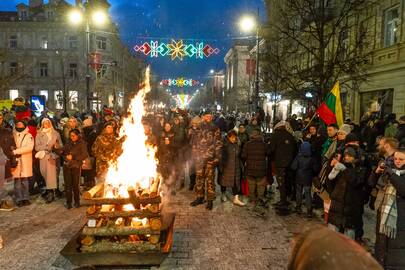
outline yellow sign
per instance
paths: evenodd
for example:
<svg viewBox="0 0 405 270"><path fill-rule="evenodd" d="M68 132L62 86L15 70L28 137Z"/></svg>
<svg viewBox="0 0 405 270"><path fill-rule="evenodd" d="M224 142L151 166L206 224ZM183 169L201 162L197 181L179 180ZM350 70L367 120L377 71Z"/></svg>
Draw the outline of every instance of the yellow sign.
<svg viewBox="0 0 405 270"><path fill-rule="evenodd" d="M4 107L10 110L13 104L13 101L11 100L0 100L0 109L1 111Z"/></svg>

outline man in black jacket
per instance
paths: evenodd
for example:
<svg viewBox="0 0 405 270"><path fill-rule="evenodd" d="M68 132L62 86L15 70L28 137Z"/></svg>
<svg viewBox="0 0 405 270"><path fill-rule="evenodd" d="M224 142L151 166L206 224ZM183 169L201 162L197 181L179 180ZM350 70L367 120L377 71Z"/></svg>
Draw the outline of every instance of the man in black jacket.
<svg viewBox="0 0 405 270"><path fill-rule="evenodd" d="M404 115L399 118L399 124L397 130L396 139L399 141L400 147L405 147L405 115Z"/></svg>
<svg viewBox="0 0 405 270"><path fill-rule="evenodd" d="M267 183L266 179L267 167L266 157L268 154L268 146L263 140L262 136L258 130L253 130L250 136L250 140L244 146L242 152L242 159L245 164L245 173L248 183L249 189L249 193L250 201L260 206L264 206L265 202L264 195Z"/></svg>
<svg viewBox="0 0 405 270"><path fill-rule="evenodd" d="M11 178L11 168L16 166L16 162L12 152L16 145L15 144L13 136L12 131L8 129L3 126L3 116L0 112L0 210L3 211L9 211L13 210L12 206L4 200L7 194L4 187L5 179Z"/></svg>
<svg viewBox="0 0 405 270"><path fill-rule="evenodd" d="M287 121L280 121L275 127L275 132L271 135L270 140L270 153L274 161L276 178L277 178L278 186L280 194L280 202L276 204L279 210L279 214L284 215L288 214L288 210L286 182L286 169L289 167L295 156L297 151L297 146L293 135L288 131L292 129Z"/></svg>

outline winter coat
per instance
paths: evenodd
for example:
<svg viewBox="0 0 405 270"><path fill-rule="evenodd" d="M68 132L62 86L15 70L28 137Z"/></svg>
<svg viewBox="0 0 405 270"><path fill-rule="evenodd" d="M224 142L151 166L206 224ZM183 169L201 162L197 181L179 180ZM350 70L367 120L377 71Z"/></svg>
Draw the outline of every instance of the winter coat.
<svg viewBox="0 0 405 270"><path fill-rule="evenodd" d="M386 244L384 241L378 241L382 238L378 237L375 245L375 251L381 250L384 252L376 252L376 256L379 261L384 262L384 267L387 269L405 269L405 257L403 256L405 253L405 173L400 176L392 173L392 170L389 170L380 177L385 178L395 187L397 195L397 201L396 199L397 207L397 233L395 239L388 239ZM379 181L379 176L373 172L370 176L369 180L369 184L374 185ZM378 209L377 213L378 219L377 224L379 224L380 215L381 209ZM380 253L387 255L383 258L379 257Z"/></svg>
<svg viewBox="0 0 405 270"><path fill-rule="evenodd" d="M158 151L157 155L159 160L159 166L164 175L170 173L171 169L174 165L174 161L176 160L178 150L175 141L175 133L171 131L168 132L164 131L161 135L159 139L159 144ZM169 144L164 143L167 137L169 140Z"/></svg>
<svg viewBox="0 0 405 270"><path fill-rule="evenodd" d="M244 145L242 152L242 159L245 165L245 175L260 178L265 177L267 173L267 164L266 157L269 153L269 148L268 144L264 143L261 138L253 138Z"/></svg>
<svg viewBox="0 0 405 270"><path fill-rule="evenodd" d="M400 146L405 147L405 124L400 124L397 129L397 133L395 138L400 142Z"/></svg>
<svg viewBox="0 0 405 270"><path fill-rule="evenodd" d="M246 131L242 133L238 133L238 137L242 147L249 141L249 136Z"/></svg>
<svg viewBox="0 0 405 270"><path fill-rule="evenodd" d="M240 149L238 144L229 142L228 138L225 138L222 150L222 159L220 165L220 170L221 176L219 180L219 185L226 187L235 187L239 190L240 186L241 170Z"/></svg>
<svg viewBox="0 0 405 270"><path fill-rule="evenodd" d="M246 131L249 136L250 138L250 136L252 133L252 132L256 130L257 131L260 133L262 133L261 131L261 127L257 124L258 125L249 124L246 129Z"/></svg>
<svg viewBox="0 0 405 270"><path fill-rule="evenodd" d="M92 154L96 159L96 172L98 177L105 175L107 172L109 167L109 163L117 159L121 152L122 151L121 142L114 134L110 134L102 133L96 139L92 147Z"/></svg>
<svg viewBox="0 0 405 270"><path fill-rule="evenodd" d="M41 131L38 132L35 142L35 149L37 152L41 151L45 151L45 157L39 160L41 174L44 178L46 182L47 189L57 189L57 177L58 157L55 153L51 153L53 148L62 148L62 143L60 135L57 131L53 130L50 140L46 133Z"/></svg>
<svg viewBox="0 0 405 270"><path fill-rule="evenodd" d="M350 163L338 163L332 170L329 176L329 181L334 183L334 187L330 195L331 201L331 206L330 206L328 222L340 228L349 228L354 229L359 227L363 210L363 206L364 202L362 192L365 182L365 170L363 167Z"/></svg>
<svg viewBox="0 0 405 270"><path fill-rule="evenodd" d="M88 155L86 142L81 138L78 141L74 142L69 139L67 143L64 146L61 151L64 158L64 165L68 168L75 168L77 169L82 167L83 163L83 161L90 155ZM67 160L66 156L70 154L71 155L73 156L72 160Z"/></svg>
<svg viewBox="0 0 405 270"><path fill-rule="evenodd" d="M318 170L317 169L316 163L315 159L311 156L311 145L307 142L303 142L300 147L300 150L298 154L291 165L291 169L296 171L295 183L299 185L306 186L312 186L312 180Z"/></svg>
<svg viewBox="0 0 405 270"><path fill-rule="evenodd" d="M27 127L24 131L18 132L14 130L13 134L16 148L13 152L17 157L18 165L12 173L14 178L27 178L33 176L33 159L32 152L34 148L34 139L29 132Z"/></svg>
<svg viewBox="0 0 405 270"><path fill-rule="evenodd" d="M326 139L322 136L318 134L314 135L316 136L312 135L309 139L307 138L304 139L309 142L311 145L312 156L317 159L320 160L322 152L322 147L325 140Z"/></svg>
<svg viewBox="0 0 405 270"><path fill-rule="evenodd" d="M204 122L201 125L200 129L197 130L196 135L196 149L197 153L196 160L199 165L204 166L208 164L214 166L218 165L221 159L222 149L222 142L221 133L219 129L213 122L208 123Z"/></svg>
<svg viewBox="0 0 405 270"><path fill-rule="evenodd" d="M274 130L276 131L271 135L270 140L270 152L276 168L286 168L290 166L297 153L297 147L295 139L288 131L282 128Z"/></svg>
<svg viewBox="0 0 405 270"><path fill-rule="evenodd" d="M97 138L97 130L95 126L94 125L92 126L88 126L83 128L83 132L84 140L86 141L88 153L91 155L92 155L92 147L94 143Z"/></svg>
<svg viewBox="0 0 405 270"><path fill-rule="evenodd" d="M16 162L15 157L12 152L12 148L14 147L15 149L15 143L12 131L11 130L4 127L0 127L0 147L7 158L8 160L6 161L5 170L5 178L7 179L11 177L11 173L10 169L16 165Z"/></svg>

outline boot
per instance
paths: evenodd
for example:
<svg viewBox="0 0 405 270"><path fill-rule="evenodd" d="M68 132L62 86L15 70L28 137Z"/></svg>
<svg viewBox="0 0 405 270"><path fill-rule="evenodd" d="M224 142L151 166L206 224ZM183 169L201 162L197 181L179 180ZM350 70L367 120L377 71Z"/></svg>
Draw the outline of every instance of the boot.
<svg viewBox="0 0 405 270"><path fill-rule="evenodd" d="M54 192L54 190L48 190L48 193L45 200L46 200L46 204L47 202L48 204L54 201L55 197Z"/></svg>
<svg viewBox="0 0 405 270"><path fill-rule="evenodd" d="M200 205L204 203L204 199L202 198L198 198L189 204L193 207Z"/></svg>
<svg viewBox="0 0 405 270"><path fill-rule="evenodd" d="M238 206L245 206L245 202L244 204L243 202L239 200L239 196L237 195L235 195L233 200L233 204L237 205Z"/></svg>
<svg viewBox="0 0 405 270"><path fill-rule="evenodd" d="M221 197L221 201L224 202L228 201L227 200L227 197L225 193L222 193Z"/></svg>
<svg viewBox="0 0 405 270"><path fill-rule="evenodd" d="M213 201L208 201L207 204L206 209L208 210L212 210L213 208Z"/></svg>
<svg viewBox="0 0 405 270"><path fill-rule="evenodd" d="M306 217L308 218L312 218L313 217L313 213L312 208L311 208L307 210L307 214Z"/></svg>

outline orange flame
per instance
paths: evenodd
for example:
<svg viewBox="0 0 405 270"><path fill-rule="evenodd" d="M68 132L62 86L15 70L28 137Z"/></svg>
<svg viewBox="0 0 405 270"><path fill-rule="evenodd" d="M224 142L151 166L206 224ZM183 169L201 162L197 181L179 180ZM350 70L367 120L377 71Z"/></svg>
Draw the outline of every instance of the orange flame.
<svg viewBox="0 0 405 270"><path fill-rule="evenodd" d="M145 96L151 89L149 80L150 78L150 68L148 67L146 71L145 79L143 87L131 101L128 112L128 117L124 119L123 124L120 130L120 137L126 137L122 147L123 152L119 157L116 164L110 166L107 173L105 183L108 188L109 185L112 189L106 188L105 193L105 197L110 198L118 197L125 198L129 197L127 190L130 186L137 188L145 189L149 187L151 179L157 178L157 162L155 158L156 149L146 143L147 139L142 122L142 118L145 113Z"/></svg>

